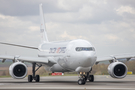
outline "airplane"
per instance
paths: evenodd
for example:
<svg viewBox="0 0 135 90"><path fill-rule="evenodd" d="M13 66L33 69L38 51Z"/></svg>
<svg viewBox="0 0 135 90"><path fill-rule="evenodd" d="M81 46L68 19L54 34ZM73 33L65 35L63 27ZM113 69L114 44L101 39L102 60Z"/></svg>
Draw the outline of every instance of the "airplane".
<svg viewBox="0 0 135 90"><path fill-rule="evenodd" d="M94 82L94 75L90 75L93 65L97 64L100 62L105 61L109 61L110 63L110 65L108 67L108 72L111 77L119 79L126 77L128 69L126 65L118 60L121 59L127 59L128 62L131 58L135 58L135 55L128 54L124 55L112 55L107 57L101 58L97 58L95 47L88 41L86 40L80 39L65 41L61 41L49 42L47 35L46 29L45 28L45 24L43 11L42 4L39 5L40 14L40 18L41 24L40 23L41 41L41 45L40 43L39 47L35 47L23 45L15 44L0 42L0 44L2 44L20 47L32 49L34 49L38 51L38 57L26 57L17 55L13 56L9 55L0 55L0 59L2 59L2 63L3 62L8 59L9 60L13 60L14 63L10 65L9 70L9 72L12 77L13 78L18 79L22 79L26 77L27 75L27 67L24 62L28 62L32 64L32 75L28 75L28 82L32 82L34 79L36 83L40 81L40 76L38 75L36 75L36 71L41 67L44 66L46 70L48 70L52 72L63 72L61 73L68 72L76 72L80 75L79 78L78 83L79 85L83 85L86 84L86 81L93 82ZM38 67L36 70L36 66Z"/></svg>

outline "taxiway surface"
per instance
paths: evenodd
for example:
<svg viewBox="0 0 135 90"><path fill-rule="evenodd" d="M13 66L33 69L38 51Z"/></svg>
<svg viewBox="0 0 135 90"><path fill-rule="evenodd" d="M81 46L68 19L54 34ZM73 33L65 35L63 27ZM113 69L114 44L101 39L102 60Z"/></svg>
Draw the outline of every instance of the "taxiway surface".
<svg viewBox="0 0 135 90"><path fill-rule="evenodd" d="M78 76L53 76L41 77L41 81L37 83L37 82L28 83L27 80L27 78L23 79L19 79L18 81L18 79L6 78L0 78L0 89L8 89L12 90L10 89L16 90L27 89L31 90L29 89L36 90L34 89L40 90L38 89L49 90L57 89L60 90L69 90L67 89L76 90L80 90L78 89L85 90L89 89L92 90L98 90L102 89L107 90L135 90L135 75L127 75L126 78L122 79L114 79L112 78L108 75L95 75L95 82L88 82L84 85L78 85L77 80L78 82Z"/></svg>

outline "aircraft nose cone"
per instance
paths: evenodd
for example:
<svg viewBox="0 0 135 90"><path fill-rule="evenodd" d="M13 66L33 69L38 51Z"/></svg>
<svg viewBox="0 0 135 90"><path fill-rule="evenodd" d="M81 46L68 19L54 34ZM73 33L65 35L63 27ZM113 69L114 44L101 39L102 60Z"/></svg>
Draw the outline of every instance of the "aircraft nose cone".
<svg viewBox="0 0 135 90"><path fill-rule="evenodd" d="M95 64L95 59L94 54L90 53L86 54L82 57L84 57L82 61L82 65L80 66L86 67L93 66L94 62Z"/></svg>

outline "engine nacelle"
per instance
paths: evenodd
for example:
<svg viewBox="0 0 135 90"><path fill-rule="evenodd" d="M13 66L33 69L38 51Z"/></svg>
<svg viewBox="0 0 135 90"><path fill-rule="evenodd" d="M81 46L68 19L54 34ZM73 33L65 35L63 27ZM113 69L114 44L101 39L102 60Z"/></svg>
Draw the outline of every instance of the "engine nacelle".
<svg viewBox="0 0 135 90"><path fill-rule="evenodd" d="M27 67L24 63L20 62L16 62L12 64L11 64L9 68L9 72L12 77L16 79L22 79L26 77L27 73Z"/></svg>
<svg viewBox="0 0 135 90"><path fill-rule="evenodd" d="M128 71L127 67L124 63L120 62L113 62L115 63L111 63L108 67L108 73L109 73L111 77L120 79L125 77L127 75L127 71Z"/></svg>

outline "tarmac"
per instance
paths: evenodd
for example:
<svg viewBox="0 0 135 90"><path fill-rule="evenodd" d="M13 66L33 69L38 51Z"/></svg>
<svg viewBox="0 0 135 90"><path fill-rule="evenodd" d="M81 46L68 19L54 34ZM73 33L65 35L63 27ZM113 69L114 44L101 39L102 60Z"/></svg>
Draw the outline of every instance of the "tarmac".
<svg viewBox="0 0 135 90"><path fill-rule="evenodd" d="M25 90L23 89L30 90L41 90L39 89L46 90L56 90L54 89L61 90L70 90L68 89L73 90L135 90L135 75L128 75L123 79L115 79L111 77L108 75L95 75L95 81L93 82L89 82L87 81L85 85L78 85L78 82L77 82L79 78L77 77L79 76L51 76L41 77L40 80L41 78L40 82L36 82L34 81L30 83L27 81L27 77L23 79L4 78L0 78L0 90L5 90L3 89L12 90Z"/></svg>

